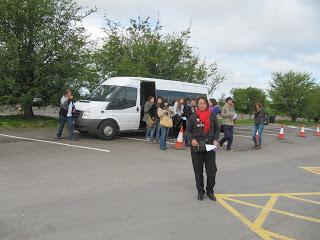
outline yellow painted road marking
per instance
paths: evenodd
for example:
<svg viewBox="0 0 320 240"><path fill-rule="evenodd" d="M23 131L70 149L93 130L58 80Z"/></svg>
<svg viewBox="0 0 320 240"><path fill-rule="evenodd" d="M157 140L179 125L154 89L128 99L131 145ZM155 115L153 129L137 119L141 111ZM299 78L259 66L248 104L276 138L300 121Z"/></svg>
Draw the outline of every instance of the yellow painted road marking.
<svg viewBox="0 0 320 240"><path fill-rule="evenodd" d="M255 226L249 219L244 216L234 208L223 200L223 199L218 197L217 200L217 201L234 215L238 218L245 224L254 232L262 238L262 239L267 240L272 240L272 238L259 227Z"/></svg>
<svg viewBox="0 0 320 240"><path fill-rule="evenodd" d="M274 209L269 209L269 211L277 213L284 215L293 217L304 220L317 223L320 223L320 219L313 218L304 216L291 213L286 211ZM225 199L236 203L242 204L248 206L254 207L255 208L262 209L265 207L256 204L250 203L235 199L225 197L227 198L223 198Z"/></svg>
<svg viewBox="0 0 320 240"><path fill-rule="evenodd" d="M320 205L320 202L318 201L311 200L307 199L294 196L290 195L286 195L282 197L285 197L297 200L306 202Z"/></svg>
<svg viewBox="0 0 320 240"><path fill-rule="evenodd" d="M266 220L270 212L272 212L283 215L307 221L316 223L320 223L320 219L296 214L272 208L280 197L289 198L308 203L315 204L320 204L320 202L303 198L303 196L320 196L320 192L306 192L302 193L273 193L251 194L217 194L217 199L220 204L235 216L242 222L252 231L258 235L262 240L270 239L291 240L295 239L262 228L262 226ZM261 209L261 211L258 216L254 222L251 221L243 215L232 206L228 202L228 201L256 208ZM260 205L248 202L243 201L235 198L244 198L247 197L270 197L269 201L264 205Z"/></svg>
<svg viewBox="0 0 320 240"><path fill-rule="evenodd" d="M255 224L260 227L262 226L266 219L269 214L270 211L276 202L278 197L279 196L273 195L268 202L263 208L259 215L255 221L254 224Z"/></svg>
<svg viewBox="0 0 320 240"><path fill-rule="evenodd" d="M312 173L320 175L320 167L300 167L300 168Z"/></svg>
<svg viewBox="0 0 320 240"><path fill-rule="evenodd" d="M275 239L286 240L294 240L294 239L280 234L273 232L265 230L262 230L268 234L272 237L277 238Z"/></svg>
<svg viewBox="0 0 320 240"><path fill-rule="evenodd" d="M268 193L250 194L216 194L216 196L223 197L243 197L269 197L273 195L282 196L290 195L293 196L320 196L320 192L303 192L299 193Z"/></svg>

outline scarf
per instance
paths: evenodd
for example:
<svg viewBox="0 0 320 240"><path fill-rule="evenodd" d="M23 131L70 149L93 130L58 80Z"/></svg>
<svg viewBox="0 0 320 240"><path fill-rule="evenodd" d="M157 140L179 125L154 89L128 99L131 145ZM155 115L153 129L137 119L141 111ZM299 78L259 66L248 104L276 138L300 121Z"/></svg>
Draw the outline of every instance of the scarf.
<svg viewBox="0 0 320 240"><path fill-rule="evenodd" d="M210 128L210 119L211 113L208 108L204 111L200 111L199 109L196 109L196 113L200 120L204 125L204 132L207 133L208 133L208 132Z"/></svg>

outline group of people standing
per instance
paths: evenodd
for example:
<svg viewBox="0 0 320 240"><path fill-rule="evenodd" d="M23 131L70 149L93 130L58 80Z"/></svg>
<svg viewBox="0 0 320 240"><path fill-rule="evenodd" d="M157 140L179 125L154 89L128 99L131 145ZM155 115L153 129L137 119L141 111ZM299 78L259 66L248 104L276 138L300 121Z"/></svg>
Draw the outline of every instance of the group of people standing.
<svg viewBox="0 0 320 240"><path fill-rule="evenodd" d="M147 125L146 139L153 144L154 135L156 132L156 138L160 143L160 150L167 150L166 141L169 132L171 131L173 141L176 137L182 125L185 132L185 139L186 145L191 145L191 156L195 177L196 185L198 192L198 200L203 201L205 193L211 201L216 201L214 190L217 169L216 162L216 152L213 150L208 150L207 145L213 145L222 148L224 143L227 142L227 150L232 151L232 147L234 127L237 117L234 107L234 100L229 96L221 110L214 98L209 100L205 97L199 97L197 100L193 99L186 101L182 98L178 99L171 108L167 101L158 96L155 102L155 97L149 97L145 104L143 120ZM254 149L261 149L262 139L262 133L266 119L266 114L261 104L258 102L255 106L255 122L253 128L252 136L254 143ZM172 118L172 124L163 126L162 122L164 117ZM204 185L203 169L205 165L207 180L206 191ZM222 119L222 124L219 126L217 115L220 114ZM219 142L220 136L220 131L224 132L224 136ZM257 140L256 134L257 130L259 138Z"/></svg>
<svg viewBox="0 0 320 240"><path fill-rule="evenodd" d="M168 100L159 97L149 96L144 105L144 114L142 119L146 124L146 138L150 143L154 143L154 136L160 145L160 149L165 151L167 148L166 141L170 134L172 142L176 140L182 126L183 127L186 145L191 147L191 156L195 177L196 185L198 192L198 200L203 200L205 192L211 201L216 201L214 190L217 169L216 162L216 153L213 146L210 150L206 147L209 145L222 148L224 143L227 142L227 150L232 151L232 147L234 127L237 115L234 109L234 100L229 96L221 110L214 98L209 100L205 97L199 97L197 100L193 99L186 101L183 97L174 102L173 106L170 106ZM65 123L67 123L70 140L76 140L73 128L73 115L75 108L72 92L68 89L65 93L60 102L59 121L59 127L57 131L57 139L60 139ZM266 113L261 104L257 103L255 106L255 115L252 136L254 144L253 149L261 149L262 141L262 134L266 120ZM204 186L203 169L205 165L206 171L207 179L206 192ZM220 127L217 117L220 113L223 122ZM219 142L220 136L220 132L224 132L224 136Z"/></svg>
<svg viewBox="0 0 320 240"><path fill-rule="evenodd" d="M179 133L181 126L186 131L188 120L195 111L196 107L196 100L194 99L187 101L183 98L178 99L173 105L174 106L169 106L168 100L164 99L160 96L156 98L150 95L144 105L144 114L142 119L146 124L146 140L152 143L160 143L160 150L166 150L167 148L166 142L169 135L172 142L175 142ZM190 141L185 137L186 145L190 145Z"/></svg>
<svg viewBox="0 0 320 240"><path fill-rule="evenodd" d="M152 143L160 143L160 150L166 150L167 148L165 143L168 136L170 136L172 142L175 142L179 133L181 127L183 127L184 132L186 132L188 123L191 115L195 113L197 108L197 99L186 100L183 98L178 99L171 107L167 100L159 96L157 98L150 96L145 103L144 108L144 115L142 119L146 124L146 140ZM231 97L228 97L225 104L221 110L215 99L208 99L208 110L217 116L220 114L222 118L222 125L220 129L224 133L224 137L220 140L219 145L222 149L224 143L227 142L227 150L232 151L231 147L233 140L233 136L234 126L237 115L234 109L234 102ZM170 118L172 122L172 126L163 126L161 123L161 119L166 117ZM191 143L191 140L185 133L185 142L188 147Z"/></svg>

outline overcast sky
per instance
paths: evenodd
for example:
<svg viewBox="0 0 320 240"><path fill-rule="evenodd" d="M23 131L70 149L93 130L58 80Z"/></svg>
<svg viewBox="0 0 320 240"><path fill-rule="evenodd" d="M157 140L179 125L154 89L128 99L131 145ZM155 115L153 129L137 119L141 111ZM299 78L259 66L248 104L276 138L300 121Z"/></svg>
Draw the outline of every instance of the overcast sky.
<svg viewBox="0 0 320 240"><path fill-rule="evenodd" d="M143 0L76 0L81 6L97 7L98 11L87 18L84 23L91 35L91 39L98 39L104 36L101 29L104 25L103 16L106 15L110 18L127 26L129 18L148 17L155 19L159 17L166 33L176 32L186 29L191 24L191 45L199 52L200 56L210 62L216 61L220 67L220 71L226 75L227 79L224 83L220 85L213 96L220 97L222 93L228 94L233 87L247 87L252 86L267 89L272 71L286 71L291 69L301 71L308 71L320 82L320 1L314 0L203 0L192 1L172 0L151 1Z"/></svg>

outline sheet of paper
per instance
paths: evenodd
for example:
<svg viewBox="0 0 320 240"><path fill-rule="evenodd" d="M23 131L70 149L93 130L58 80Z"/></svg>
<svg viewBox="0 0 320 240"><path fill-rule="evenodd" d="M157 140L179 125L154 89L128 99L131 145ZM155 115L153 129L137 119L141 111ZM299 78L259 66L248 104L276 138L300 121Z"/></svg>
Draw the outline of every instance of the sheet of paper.
<svg viewBox="0 0 320 240"><path fill-rule="evenodd" d="M187 118L186 117L182 117L182 120L187 120Z"/></svg>
<svg viewBox="0 0 320 240"><path fill-rule="evenodd" d="M216 149L218 147L214 146L216 145L206 144L206 151L208 152Z"/></svg>
<svg viewBox="0 0 320 240"><path fill-rule="evenodd" d="M237 118L237 114L235 113L233 117L233 121L234 120Z"/></svg>

